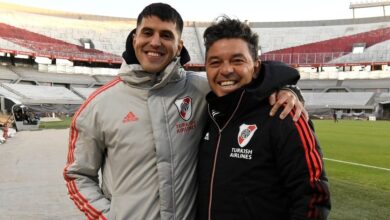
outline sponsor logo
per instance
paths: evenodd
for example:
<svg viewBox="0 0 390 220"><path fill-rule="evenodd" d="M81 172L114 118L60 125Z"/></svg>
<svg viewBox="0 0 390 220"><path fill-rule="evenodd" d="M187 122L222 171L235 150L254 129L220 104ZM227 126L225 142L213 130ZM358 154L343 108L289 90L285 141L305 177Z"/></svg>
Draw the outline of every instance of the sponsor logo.
<svg viewBox="0 0 390 220"><path fill-rule="evenodd" d="M241 148L232 148L231 150L230 157L233 158L243 159L250 160L252 159L253 150L251 149L246 149L244 148L250 141L257 129L257 127L254 123L253 125L242 124L239 128L238 136L237 139L238 143Z"/></svg>
<svg viewBox="0 0 390 220"><path fill-rule="evenodd" d="M187 121L191 118L192 112L192 101L191 97L187 96L185 98L179 99L175 101L175 104L178 110L180 116L183 120Z"/></svg>
<svg viewBox="0 0 390 220"><path fill-rule="evenodd" d="M252 159L252 155L253 151L250 149L236 148L232 148L231 150L230 157L233 158L243 159L250 160Z"/></svg>
<svg viewBox="0 0 390 220"><path fill-rule="evenodd" d="M127 123L133 121L138 121L138 117L132 112L130 112L123 118L122 122L125 123Z"/></svg>
<svg viewBox="0 0 390 220"><path fill-rule="evenodd" d="M212 109L212 113L211 113L213 118L216 118L214 117L220 114L220 112L213 110Z"/></svg>
<svg viewBox="0 0 390 220"><path fill-rule="evenodd" d="M188 122L177 123L176 126L176 130L178 134L181 133L186 133L196 128L196 123L193 119L192 121Z"/></svg>
<svg viewBox="0 0 390 220"><path fill-rule="evenodd" d="M205 137L204 135L204 140L209 140L209 131L208 133L206 133Z"/></svg>

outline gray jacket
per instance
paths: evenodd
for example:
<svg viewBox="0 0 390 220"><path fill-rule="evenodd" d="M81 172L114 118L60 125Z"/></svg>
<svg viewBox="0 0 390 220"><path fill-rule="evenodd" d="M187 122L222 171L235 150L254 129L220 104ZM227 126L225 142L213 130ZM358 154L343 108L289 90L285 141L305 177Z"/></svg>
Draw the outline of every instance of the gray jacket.
<svg viewBox="0 0 390 220"><path fill-rule="evenodd" d="M197 148L206 119L205 102L204 96L209 90L206 77L186 72L177 61L172 63L160 74L150 74L143 71L140 65L136 64L129 65L124 62L116 79L98 89L88 98L75 115L70 130L69 152L64 174L70 197L79 209L85 213L89 219L152 220L194 220L195 216ZM99 169L102 173L102 182L99 186Z"/></svg>

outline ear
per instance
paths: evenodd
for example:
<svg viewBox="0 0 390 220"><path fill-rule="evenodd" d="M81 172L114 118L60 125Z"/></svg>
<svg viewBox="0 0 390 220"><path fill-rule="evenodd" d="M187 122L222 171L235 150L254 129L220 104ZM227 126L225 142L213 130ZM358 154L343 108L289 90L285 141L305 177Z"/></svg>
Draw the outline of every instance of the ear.
<svg viewBox="0 0 390 220"><path fill-rule="evenodd" d="M256 79L260 73L261 65L261 61L262 60L258 59L255 61L254 68L253 78Z"/></svg>
<svg viewBox="0 0 390 220"><path fill-rule="evenodd" d="M178 45L178 49L176 55L177 57L180 56L181 51L183 47L183 41L184 40L180 39Z"/></svg>
<svg viewBox="0 0 390 220"><path fill-rule="evenodd" d="M137 35L137 29L135 29L131 32L133 32L131 38L132 36L132 42L133 48L135 48L134 45L135 46Z"/></svg>

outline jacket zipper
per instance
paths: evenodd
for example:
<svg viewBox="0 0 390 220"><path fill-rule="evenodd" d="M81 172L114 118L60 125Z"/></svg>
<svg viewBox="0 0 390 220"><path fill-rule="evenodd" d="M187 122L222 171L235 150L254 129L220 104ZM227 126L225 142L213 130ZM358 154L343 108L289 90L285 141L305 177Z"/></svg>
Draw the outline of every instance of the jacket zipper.
<svg viewBox="0 0 390 220"><path fill-rule="evenodd" d="M220 128L218 124L215 120L211 113L210 109L210 105L208 105L208 112L210 117L218 129L219 134L218 135L218 139L215 151L211 176L210 185L209 203L208 210L208 220L211 220L211 212L213 196L214 181L216 165L218 156L220 143L222 134L222 132L226 127L232 119L239 107L243 97L245 90L241 93L241 94L240 98L235 109L232 114L222 128Z"/></svg>
<svg viewBox="0 0 390 220"><path fill-rule="evenodd" d="M219 132L217 144L215 153L214 157L213 166L211 177L210 188L209 205L208 210L208 220L211 220L211 209L212 205L213 189L214 180L215 170L216 165L217 157L219 150L219 145L221 137L221 131L219 127L218 128Z"/></svg>

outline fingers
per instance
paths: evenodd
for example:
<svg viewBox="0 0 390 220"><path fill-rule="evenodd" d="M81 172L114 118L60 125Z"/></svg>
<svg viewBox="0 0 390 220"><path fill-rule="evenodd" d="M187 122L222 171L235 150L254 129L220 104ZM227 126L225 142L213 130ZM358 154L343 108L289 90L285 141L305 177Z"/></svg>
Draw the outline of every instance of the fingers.
<svg viewBox="0 0 390 220"><path fill-rule="evenodd" d="M269 98L270 103L272 106L270 113L270 116L274 116L278 110L284 103L288 103L286 100L288 99L290 94L283 90L279 90L278 92L274 92ZM282 112L282 118L283 120L285 116L286 118L285 112Z"/></svg>
<svg viewBox="0 0 390 220"><path fill-rule="evenodd" d="M293 109L295 105L295 97L291 97L287 99L286 100L283 104L284 108L279 117L281 119L285 119L288 115Z"/></svg>
<svg viewBox="0 0 390 220"><path fill-rule="evenodd" d="M273 103L274 101L273 107L272 107L270 112L270 116L274 116L278 110L286 101L284 101L288 98L286 96L280 97L279 98L279 94L277 98L276 96L278 95L275 93L274 93L270 96L274 95L274 98ZM271 100L271 97L270 98ZM270 102L271 104L271 101Z"/></svg>
<svg viewBox="0 0 390 220"><path fill-rule="evenodd" d="M293 121L296 122L298 121L302 113L302 108L298 106L302 106L301 105L297 105L295 111L294 118L293 116Z"/></svg>
<svg viewBox="0 0 390 220"><path fill-rule="evenodd" d="M293 119L296 122L298 120L302 113L305 110L302 104L293 93L287 90L281 90L277 93L278 94L274 93L270 96L274 96L275 97L269 98L271 104L271 101L274 101L274 104L270 112L270 116L274 116L280 107L283 106L284 108L280 115L279 116L280 119L285 119L290 112L295 108L295 113ZM270 100L272 99L277 99L275 100Z"/></svg>
<svg viewBox="0 0 390 220"><path fill-rule="evenodd" d="M277 92L273 92L269 97L269 101L270 105L274 105L276 101L276 98Z"/></svg>
<svg viewBox="0 0 390 220"><path fill-rule="evenodd" d="M283 108L284 108L279 117L282 119L284 119L292 109L294 106L294 98L293 98L286 96L278 96L278 98L272 108L270 112L270 116L274 116L279 109L279 108L283 106Z"/></svg>
<svg viewBox="0 0 390 220"><path fill-rule="evenodd" d="M309 121L309 113L308 112L304 107L303 111L304 117L307 122Z"/></svg>
<svg viewBox="0 0 390 220"><path fill-rule="evenodd" d="M270 112L270 116L274 116L281 105L281 104L277 102L276 104L275 102Z"/></svg>

